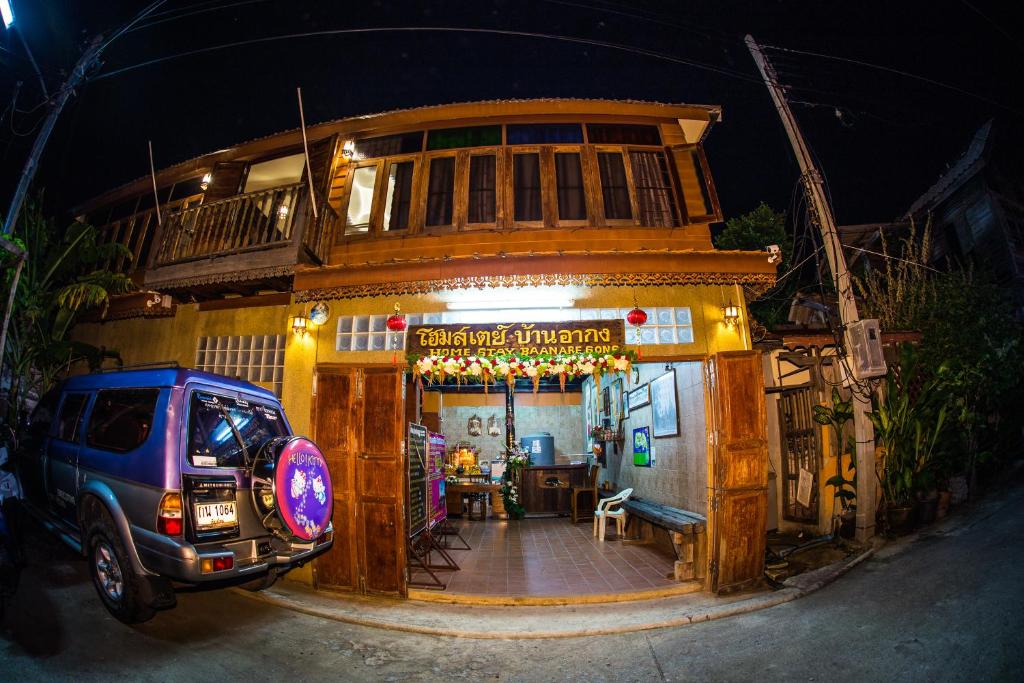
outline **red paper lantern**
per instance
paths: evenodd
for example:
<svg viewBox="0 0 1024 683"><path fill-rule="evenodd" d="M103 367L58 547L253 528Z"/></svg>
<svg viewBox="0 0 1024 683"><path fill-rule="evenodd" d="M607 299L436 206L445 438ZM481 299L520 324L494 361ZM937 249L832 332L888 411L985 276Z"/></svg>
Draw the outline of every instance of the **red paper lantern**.
<svg viewBox="0 0 1024 683"><path fill-rule="evenodd" d="M630 324L636 327L639 327L646 323L648 316L645 311L637 307L636 307L627 314L626 319Z"/></svg>
<svg viewBox="0 0 1024 683"><path fill-rule="evenodd" d="M395 311L386 321L386 326L389 331L394 332L402 332L406 330L407 326L406 317L400 314L400 308L397 303L395 306Z"/></svg>

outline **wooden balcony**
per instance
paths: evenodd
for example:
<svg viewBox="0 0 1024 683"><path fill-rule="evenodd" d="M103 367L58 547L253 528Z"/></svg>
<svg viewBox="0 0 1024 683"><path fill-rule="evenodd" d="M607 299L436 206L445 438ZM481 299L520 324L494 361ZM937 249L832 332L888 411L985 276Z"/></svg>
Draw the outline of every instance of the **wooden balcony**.
<svg viewBox="0 0 1024 683"><path fill-rule="evenodd" d="M325 262L338 220L337 213L323 200L318 201L316 217L306 183L297 183L185 208L167 215L152 252L144 278L146 288L169 292L185 292L199 299L227 291L250 293L263 289L288 289L297 264L318 265Z"/></svg>

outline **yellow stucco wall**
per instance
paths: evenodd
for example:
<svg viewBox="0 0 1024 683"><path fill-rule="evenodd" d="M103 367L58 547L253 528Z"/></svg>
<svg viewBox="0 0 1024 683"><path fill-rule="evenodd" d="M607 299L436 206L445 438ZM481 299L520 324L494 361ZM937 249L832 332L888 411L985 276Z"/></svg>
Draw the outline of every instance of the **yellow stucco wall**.
<svg viewBox="0 0 1024 683"><path fill-rule="evenodd" d="M398 302L403 312L411 314L444 311L446 306L438 294L395 296L330 301L331 319L321 328L311 327L308 335L298 336L290 332L291 315L308 313L310 305L294 303L288 306L253 307L201 312L196 304L179 304L174 318L138 319L79 325L74 331L74 339L118 350L126 364L173 360L186 367L194 366L198 336L283 334L287 336L282 401L294 431L309 435L313 370L318 363L390 363L397 356L397 363L404 363L403 351L339 352L335 350L336 317L389 313ZM584 290L577 295L574 306L582 308L631 307L635 298L642 308L667 307L690 307L695 340L693 344L645 345L641 350L644 358L685 357L698 358L720 351L750 348L750 338L745 323L746 309L741 307L743 319L739 326L731 327L723 322L721 307L727 303L743 303L743 296L738 286L694 285L673 286L597 287Z"/></svg>

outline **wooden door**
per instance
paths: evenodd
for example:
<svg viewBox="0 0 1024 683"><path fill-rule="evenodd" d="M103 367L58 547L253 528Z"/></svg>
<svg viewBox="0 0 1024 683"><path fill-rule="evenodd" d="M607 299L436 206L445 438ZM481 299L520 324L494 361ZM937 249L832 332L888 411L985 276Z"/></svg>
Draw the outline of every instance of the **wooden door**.
<svg viewBox="0 0 1024 683"><path fill-rule="evenodd" d="M355 395L357 372L355 368L333 369L318 370L316 376L316 394L314 398L312 422L314 439L327 460L332 482L334 499L333 522L335 533L332 549L314 561L317 586L357 590L359 585L355 553L355 457L358 438Z"/></svg>
<svg viewBox="0 0 1024 683"><path fill-rule="evenodd" d="M404 462L405 440L405 385L402 369L391 367L359 369L356 397L359 412L361 437L357 448L356 469L356 548L361 591L371 593L406 594L406 535L404 505L405 473Z"/></svg>
<svg viewBox="0 0 1024 683"><path fill-rule="evenodd" d="M764 566L768 463L767 428L761 357L758 351L721 352L713 356L707 367L713 431L712 436L710 478L712 482L711 513L711 589L721 593L750 586L762 580Z"/></svg>

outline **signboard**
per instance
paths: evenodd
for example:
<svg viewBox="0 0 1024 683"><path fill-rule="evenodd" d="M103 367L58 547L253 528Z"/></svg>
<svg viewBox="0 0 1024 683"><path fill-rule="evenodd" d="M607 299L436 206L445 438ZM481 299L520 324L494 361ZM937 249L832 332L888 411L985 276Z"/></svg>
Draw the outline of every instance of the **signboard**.
<svg viewBox="0 0 1024 683"><path fill-rule="evenodd" d="M407 353L422 356L457 356L548 355L594 353L614 353L625 346L624 320L604 320L525 323L418 325L410 326L407 335Z"/></svg>
<svg viewBox="0 0 1024 683"><path fill-rule="evenodd" d="M315 444L304 438L294 438L287 443L278 455L274 470L275 496L279 516L292 534L301 540L312 541L322 535L331 519L333 500L332 485L326 461Z"/></svg>
<svg viewBox="0 0 1024 683"><path fill-rule="evenodd" d="M446 444L445 437L441 434L430 432L428 442L428 482L429 505L428 509L429 523L431 528L446 518L445 477L444 466L446 450Z"/></svg>
<svg viewBox="0 0 1024 683"><path fill-rule="evenodd" d="M411 538L426 529L427 519L427 429L421 425L410 423L409 430L407 462L408 462L408 531Z"/></svg>

